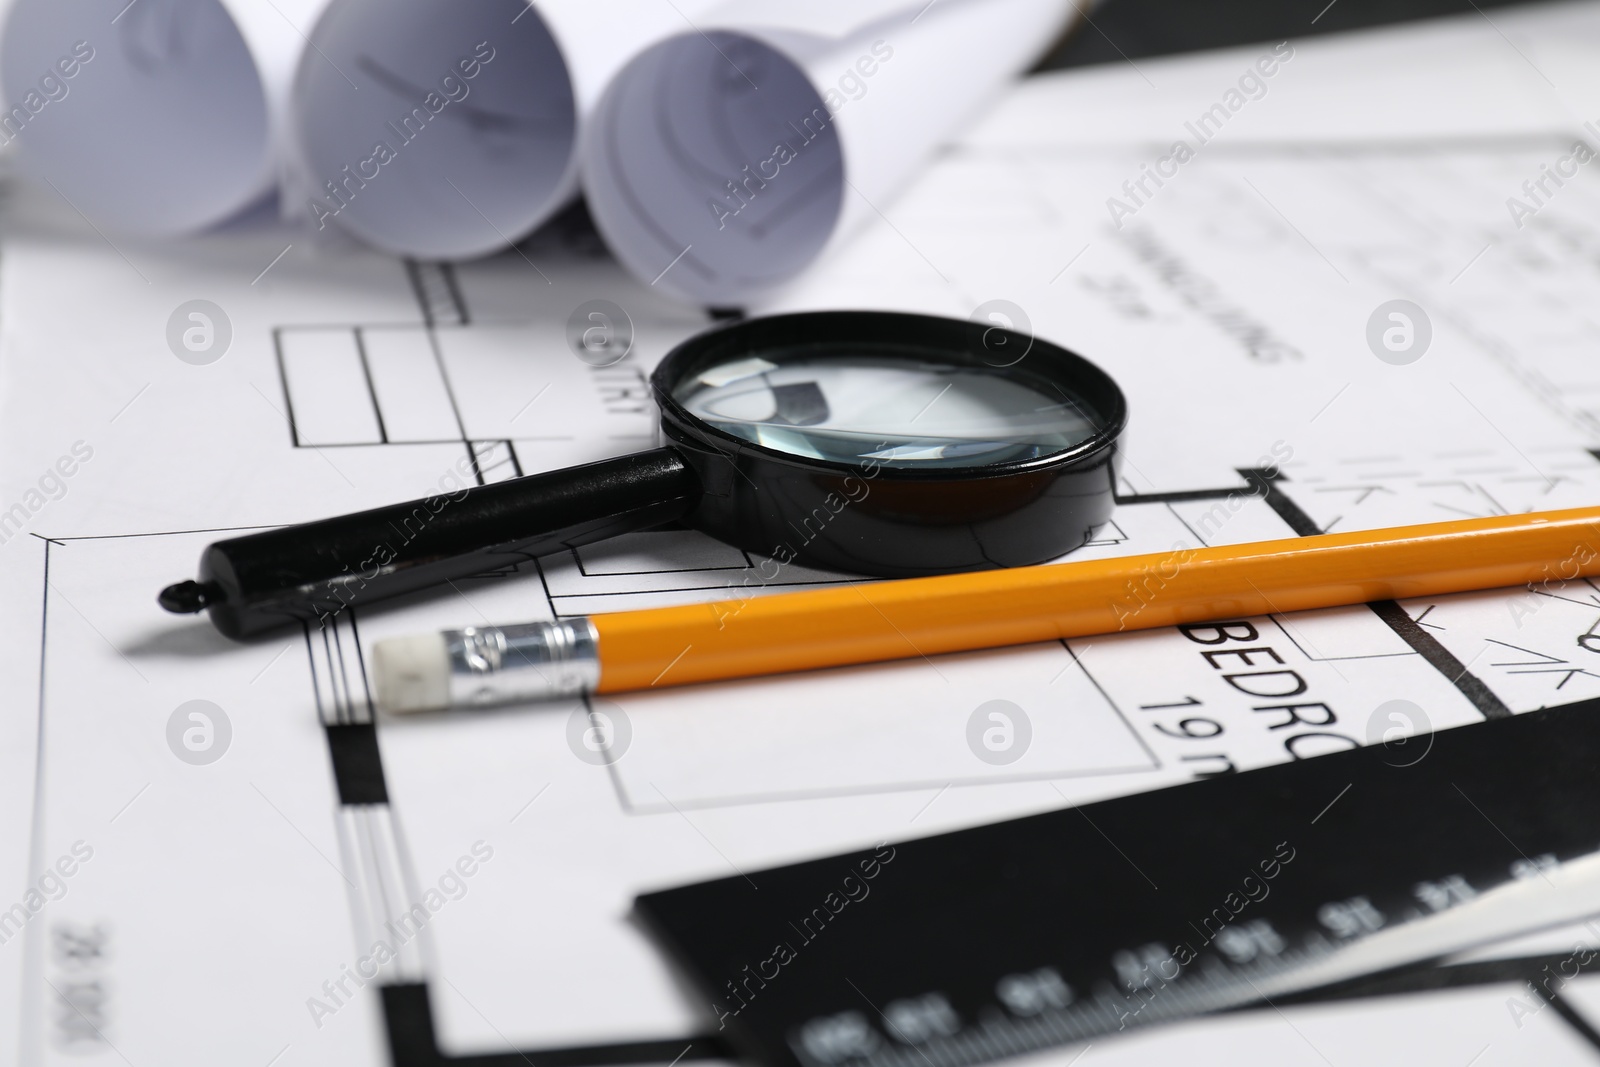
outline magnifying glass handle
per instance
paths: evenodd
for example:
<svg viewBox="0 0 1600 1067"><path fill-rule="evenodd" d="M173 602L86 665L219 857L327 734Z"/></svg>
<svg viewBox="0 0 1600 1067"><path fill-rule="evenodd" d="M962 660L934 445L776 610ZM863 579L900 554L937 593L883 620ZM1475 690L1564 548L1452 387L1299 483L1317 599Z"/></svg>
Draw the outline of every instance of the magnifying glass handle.
<svg viewBox="0 0 1600 1067"><path fill-rule="evenodd" d="M670 447L470 488L362 512L228 539L210 544L202 555L198 579L169 586L159 597L164 609L182 614L208 610L213 624L228 637L242 638L298 621L326 623L349 607L520 564L544 554L669 522L685 515L701 497L701 485L679 451Z"/></svg>

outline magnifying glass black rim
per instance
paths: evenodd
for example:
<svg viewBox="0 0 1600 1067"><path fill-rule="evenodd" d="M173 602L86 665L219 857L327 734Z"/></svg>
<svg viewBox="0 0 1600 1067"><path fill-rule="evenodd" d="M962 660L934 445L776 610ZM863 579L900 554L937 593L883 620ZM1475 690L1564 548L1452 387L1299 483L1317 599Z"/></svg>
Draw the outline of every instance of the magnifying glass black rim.
<svg viewBox="0 0 1600 1067"><path fill-rule="evenodd" d="M954 362L1006 372L1021 364L998 365L982 359L972 339L997 332L1032 355L1036 353L1067 368L1061 375L1028 375L1052 384L1075 385L1068 397L1080 400L1096 417L1099 428L1088 438L1067 448L1038 457L971 466L911 467L879 462L875 477L911 481L992 478L1068 466L1098 458L1118 441L1127 423L1127 402L1120 388L1105 371L1078 354L1037 337L971 321L916 313L854 310L801 312L747 319L709 328L671 348L652 373L651 385L664 420L695 436L725 443L729 452L747 451L796 468L853 474L872 461L853 462L802 456L765 446L720 429L687 410L674 395L673 387L707 366L740 355L756 357L780 344L739 344L739 334L784 332L783 349L813 345L825 353L861 335L872 335L871 345L887 350L897 344L909 355L944 354ZM896 332L923 335L938 330L938 344L893 336Z"/></svg>

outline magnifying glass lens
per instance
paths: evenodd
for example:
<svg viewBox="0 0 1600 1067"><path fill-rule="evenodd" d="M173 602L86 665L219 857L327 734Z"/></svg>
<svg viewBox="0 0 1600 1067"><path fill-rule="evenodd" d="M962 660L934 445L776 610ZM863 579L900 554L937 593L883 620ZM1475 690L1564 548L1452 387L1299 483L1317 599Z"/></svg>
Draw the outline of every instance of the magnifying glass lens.
<svg viewBox="0 0 1600 1067"><path fill-rule="evenodd" d="M710 366L677 385L673 396L690 413L730 435L798 457L853 463L870 460L886 466L910 468L974 467L1049 456L1080 444L1101 429L1087 404L1057 387L1038 385L1006 368L949 365L898 356L831 354L825 358L801 357L777 362L761 357L747 357Z"/></svg>

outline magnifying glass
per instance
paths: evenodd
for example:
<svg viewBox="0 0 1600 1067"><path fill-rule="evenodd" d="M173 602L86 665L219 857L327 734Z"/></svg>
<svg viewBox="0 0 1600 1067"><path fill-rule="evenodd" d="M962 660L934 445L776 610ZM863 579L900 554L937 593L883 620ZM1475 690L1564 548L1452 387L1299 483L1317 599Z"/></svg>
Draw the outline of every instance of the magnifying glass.
<svg viewBox="0 0 1600 1067"><path fill-rule="evenodd" d="M212 543L202 554L198 578L163 589L159 603L175 614L205 611L222 634L241 639L291 623L327 621L349 607L528 562L538 556L677 521L771 561L879 577L908 577L1045 562L1077 548L1110 516L1126 403L1114 381L1094 364L1056 345L989 324L900 313L837 310L756 318L714 328L680 343L651 376L665 446L622 457Z"/></svg>

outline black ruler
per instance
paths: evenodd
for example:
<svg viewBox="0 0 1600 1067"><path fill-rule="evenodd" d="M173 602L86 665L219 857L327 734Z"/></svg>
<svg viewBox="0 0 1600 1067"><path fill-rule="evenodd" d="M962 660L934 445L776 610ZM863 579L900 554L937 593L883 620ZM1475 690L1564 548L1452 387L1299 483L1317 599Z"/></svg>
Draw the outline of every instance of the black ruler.
<svg viewBox="0 0 1600 1067"><path fill-rule="evenodd" d="M641 896L636 909L706 997L725 1037L743 1054L773 1067L959 1067L1258 1000L1269 985L1388 929L1453 909L1516 879L1547 877L1562 863L1600 851L1600 701L1589 701L1381 745Z"/></svg>

